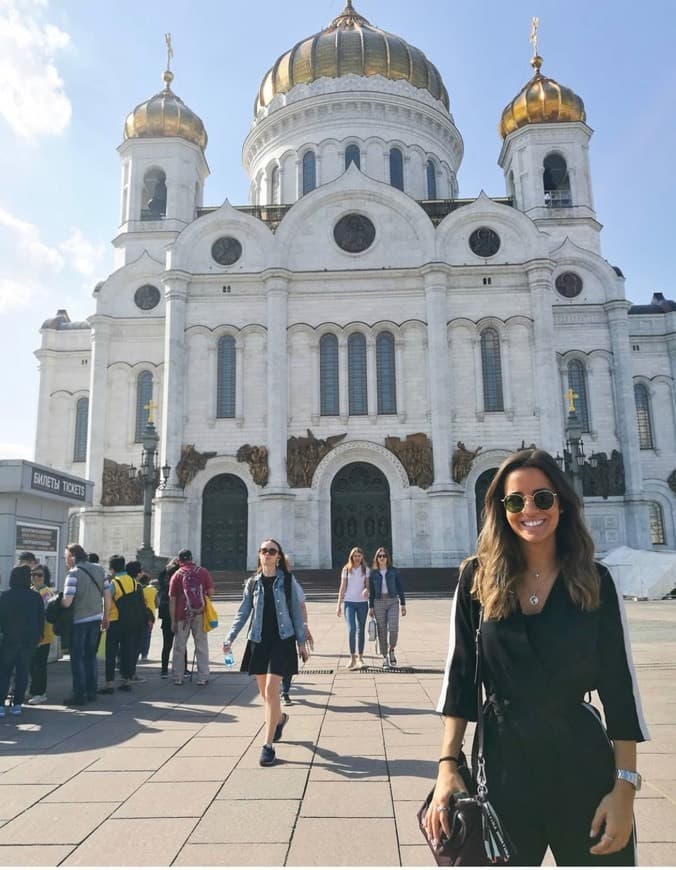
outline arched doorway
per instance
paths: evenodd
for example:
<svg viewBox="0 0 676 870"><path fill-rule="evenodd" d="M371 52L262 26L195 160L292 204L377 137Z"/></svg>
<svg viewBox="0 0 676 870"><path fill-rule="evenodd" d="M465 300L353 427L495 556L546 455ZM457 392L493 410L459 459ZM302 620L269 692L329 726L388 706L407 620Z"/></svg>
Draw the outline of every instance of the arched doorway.
<svg viewBox="0 0 676 870"><path fill-rule="evenodd" d="M482 520L482 513L484 505L486 493L492 481L494 476L498 469L496 468L484 470L478 478L475 485L475 498L477 529L477 534L481 531L483 523Z"/></svg>
<svg viewBox="0 0 676 870"><path fill-rule="evenodd" d="M362 548L369 563L377 546L385 546L392 553L390 498L389 485L383 473L371 464L358 462L346 465L335 476L331 485L331 512L332 564L335 569L343 566L352 547L357 546Z"/></svg>
<svg viewBox="0 0 676 870"><path fill-rule="evenodd" d="M202 504L202 523L201 564L209 570L247 570L247 549L248 497L246 486L240 478L231 474L223 474L210 479L204 490Z"/></svg>

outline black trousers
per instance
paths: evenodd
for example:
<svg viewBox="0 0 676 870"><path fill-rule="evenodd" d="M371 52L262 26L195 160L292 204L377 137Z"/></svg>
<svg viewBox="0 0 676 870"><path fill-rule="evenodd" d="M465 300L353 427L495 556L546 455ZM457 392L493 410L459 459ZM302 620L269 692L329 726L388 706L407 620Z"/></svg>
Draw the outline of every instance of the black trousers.
<svg viewBox="0 0 676 870"><path fill-rule="evenodd" d="M634 834L622 850L606 856L591 855L589 849L596 843L589 836L592 819L600 801L615 785L615 768L613 751L603 728L594 715L580 704L565 714L541 715L533 708L511 715L508 711L500 722L489 711L486 721L485 749L489 799L496 811L512 843L513 853L509 864L517 866L540 866L549 846L558 866L634 866L636 862Z"/></svg>
<svg viewBox="0 0 676 870"><path fill-rule="evenodd" d="M106 635L105 654L105 679L109 683L114 681L117 657L120 661L120 676L124 679L130 679L134 672L136 653L136 636L122 630L117 619L109 624Z"/></svg>
<svg viewBox="0 0 676 870"><path fill-rule="evenodd" d="M47 662L51 644L47 643L36 647L31 660L30 681L30 691L30 696L45 695L47 686Z"/></svg>

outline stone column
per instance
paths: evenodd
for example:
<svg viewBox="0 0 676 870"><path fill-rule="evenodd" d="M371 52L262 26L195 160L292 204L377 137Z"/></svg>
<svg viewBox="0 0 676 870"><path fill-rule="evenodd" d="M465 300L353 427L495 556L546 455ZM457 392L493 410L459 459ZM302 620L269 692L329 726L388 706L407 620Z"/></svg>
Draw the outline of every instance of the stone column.
<svg viewBox="0 0 676 870"><path fill-rule="evenodd" d="M171 471L166 488L156 492L153 537L154 550L158 556L173 556L181 546L188 546L199 552L199 542L185 543L186 529L185 507L186 495L179 485L176 470L181 454L184 433L186 364L185 335L187 312L188 287L191 277L188 273L178 270L170 270L163 275L166 305L164 353L164 377L162 398L159 447L162 465L171 465Z"/></svg>
<svg viewBox="0 0 676 870"><path fill-rule="evenodd" d="M538 446L554 455L562 442L561 421L562 396L552 389L552 385L560 383L556 360L552 300L552 283L553 261L540 259L527 262L526 267L533 319L534 391L535 404L539 413L539 433Z"/></svg>
<svg viewBox="0 0 676 870"><path fill-rule="evenodd" d="M615 412L616 428L623 458L625 477L625 491L627 544L638 549L651 549L647 502L642 501L643 484L631 363L631 349L628 318L629 303L624 299L608 301L603 307L607 316L613 362L613 375L615 383Z"/></svg>
<svg viewBox="0 0 676 870"><path fill-rule="evenodd" d="M51 434L51 428L49 424L52 387L55 361L57 356L56 352L44 346L44 337L43 346L34 353L39 362L39 389L38 412L35 440L35 462L45 464L51 464L53 460L49 446L49 441Z"/></svg>
<svg viewBox="0 0 676 870"><path fill-rule="evenodd" d="M446 488L451 485L450 466L451 452L450 448L451 437L450 379L447 328L448 315L447 308L447 279L444 271L430 267L423 270L425 293L428 343L427 363L429 384L431 435L433 449L434 477L433 488Z"/></svg>

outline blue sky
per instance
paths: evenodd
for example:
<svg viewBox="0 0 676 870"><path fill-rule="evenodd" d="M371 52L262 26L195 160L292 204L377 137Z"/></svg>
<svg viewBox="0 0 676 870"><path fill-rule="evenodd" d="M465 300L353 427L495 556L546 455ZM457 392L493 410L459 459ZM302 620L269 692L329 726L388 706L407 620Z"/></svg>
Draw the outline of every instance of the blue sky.
<svg viewBox="0 0 676 870"><path fill-rule="evenodd" d="M164 32L171 31L175 50L173 90L204 120L209 136L207 155L212 174L206 185L205 204L246 204L248 182L241 164L241 146L251 123L253 102L264 73L282 51L325 26L344 6L343 0L259 0L245 5L237 0L115 0L0 0L0 314L3 326L0 359L5 412L0 439L0 458L32 458L38 381L35 351L42 321L64 307L75 321L92 313L92 287L109 274L119 210L119 146L125 114L160 88L165 61ZM459 174L460 196L504 195L504 179L496 163L501 143L496 129L502 109L530 77L530 18L540 16L539 51L544 59L543 71L582 96L592 130L591 159L597 216L605 227L602 237L604 257L624 270L629 300L645 303L656 289L676 299L673 271L676 129L674 121L676 4L671 0L527 0L354 0L356 9L377 26L402 36L425 52L439 69L449 92L454 120L464 139L465 155Z"/></svg>

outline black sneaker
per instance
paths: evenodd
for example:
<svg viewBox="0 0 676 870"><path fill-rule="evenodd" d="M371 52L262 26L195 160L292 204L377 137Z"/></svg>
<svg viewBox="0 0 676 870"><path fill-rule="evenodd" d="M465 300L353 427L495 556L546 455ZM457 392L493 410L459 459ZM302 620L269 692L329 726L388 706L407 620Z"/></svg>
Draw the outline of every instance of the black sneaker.
<svg viewBox="0 0 676 870"><path fill-rule="evenodd" d="M389 653L389 662L391 667L396 667L397 665L397 660L393 649Z"/></svg>
<svg viewBox="0 0 676 870"><path fill-rule="evenodd" d="M99 689L98 690L98 694L105 695L110 695L114 694L115 689L112 687L105 686Z"/></svg>
<svg viewBox="0 0 676 870"><path fill-rule="evenodd" d="M81 696L70 696L62 701L64 706L73 707L80 707L86 705L86 701L85 697Z"/></svg>
<svg viewBox="0 0 676 870"><path fill-rule="evenodd" d="M292 703L290 697L288 693L284 692L281 696L282 700L282 704L286 706L290 706Z"/></svg>
<svg viewBox="0 0 676 870"><path fill-rule="evenodd" d="M261 754L259 760L260 766L270 766L274 764L276 759L276 754L274 749L270 746L265 745L262 747Z"/></svg>
<svg viewBox="0 0 676 870"><path fill-rule="evenodd" d="M119 685L118 685L117 689L120 691L130 692L132 689L130 683L123 683Z"/></svg>
<svg viewBox="0 0 676 870"><path fill-rule="evenodd" d="M276 727L273 738L273 742L279 742L282 737L283 730L289 719L289 715L283 712L282 718Z"/></svg>

